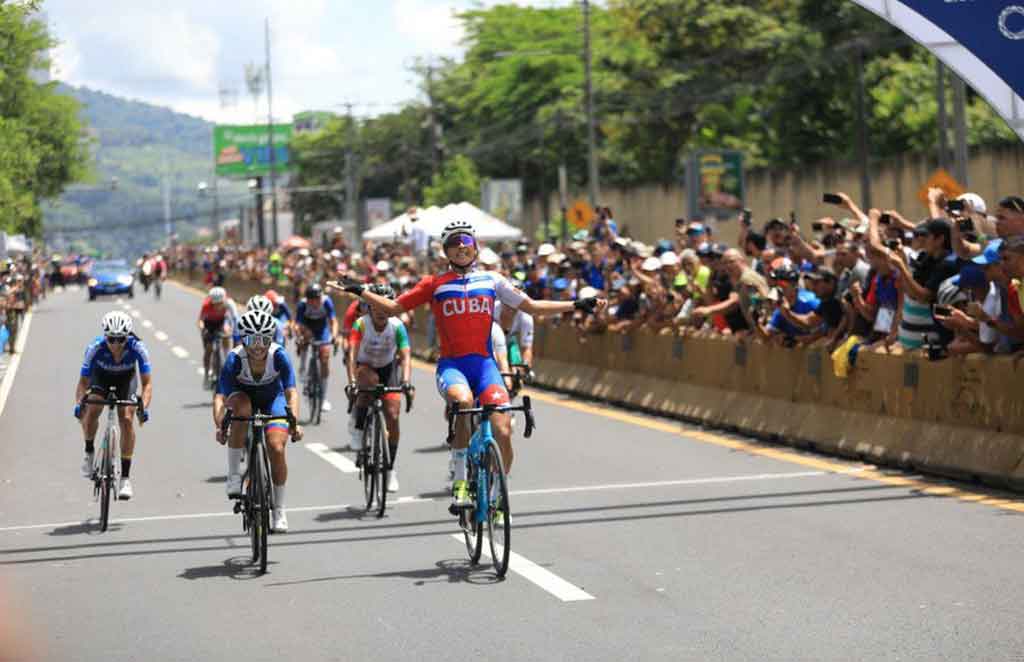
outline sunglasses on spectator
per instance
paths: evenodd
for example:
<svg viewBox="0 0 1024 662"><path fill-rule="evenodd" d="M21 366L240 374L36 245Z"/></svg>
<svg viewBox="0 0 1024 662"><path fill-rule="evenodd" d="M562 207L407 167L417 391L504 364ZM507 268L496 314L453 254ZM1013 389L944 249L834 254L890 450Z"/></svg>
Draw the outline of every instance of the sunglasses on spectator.
<svg viewBox="0 0 1024 662"><path fill-rule="evenodd" d="M1024 213L1024 198L1017 196L1011 196L1000 201L999 206L1009 209L1011 209L1017 213Z"/></svg>
<svg viewBox="0 0 1024 662"><path fill-rule="evenodd" d="M469 247L475 245L475 240L472 236L464 234L459 234L448 238L443 246L447 249L459 247Z"/></svg>
<svg viewBox="0 0 1024 662"><path fill-rule="evenodd" d="M115 335L107 335L105 338L108 343L113 344L124 344L127 340L127 336Z"/></svg>
<svg viewBox="0 0 1024 662"><path fill-rule="evenodd" d="M262 335L250 335L242 338L243 345L247 347L269 347L273 341L273 337Z"/></svg>

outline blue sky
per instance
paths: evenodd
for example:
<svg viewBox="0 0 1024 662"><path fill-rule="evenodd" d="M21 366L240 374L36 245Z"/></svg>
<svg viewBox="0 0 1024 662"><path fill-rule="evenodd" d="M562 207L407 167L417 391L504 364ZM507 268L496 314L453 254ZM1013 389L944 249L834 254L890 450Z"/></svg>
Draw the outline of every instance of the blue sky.
<svg viewBox="0 0 1024 662"><path fill-rule="evenodd" d="M417 57L459 56L462 32L454 12L476 6L498 4L497 0L218 0L45 0L44 9L52 33L61 43L52 55L55 79L165 106L214 121L248 123L256 118L253 100L246 90L243 73L246 62L264 63L263 19L270 18L273 59L275 117L286 119L299 110L318 109L341 112L343 102L352 102L357 115L373 115L395 109L399 103L421 96L409 67ZM568 4L569 0L522 0L515 3L547 6ZM237 91L237 103L223 106L220 89ZM260 120L266 119L265 98L260 98Z"/></svg>

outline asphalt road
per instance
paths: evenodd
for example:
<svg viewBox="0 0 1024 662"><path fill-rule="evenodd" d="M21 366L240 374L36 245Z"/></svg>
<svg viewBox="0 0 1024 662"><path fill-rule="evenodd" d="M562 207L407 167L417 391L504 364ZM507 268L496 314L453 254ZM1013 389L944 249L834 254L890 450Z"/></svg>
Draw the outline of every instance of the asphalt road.
<svg viewBox="0 0 1024 662"><path fill-rule="evenodd" d="M363 516L357 475L339 470L352 455L333 453L347 438L341 379L331 385L336 410L289 450L289 534L271 537L269 574L258 578L247 564L247 540L224 495L225 452L214 440L208 394L200 389L196 293L167 286L164 298L87 303L83 291L67 291L44 302L35 313L0 423L0 659L93 660L426 660L480 658L490 660L1024 660L1021 503L995 493L985 504L943 495L944 485L678 425L541 393L535 401L539 430L532 440L521 440L510 484L515 560L506 580L497 582L489 565L470 567L441 490L446 468L440 400L425 365L413 371L420 398L404 422L399 464L401 490L384 520ZM155 363L152 420L140 433L133 469L136 499L116 504L110 532L98 534L90 485L78 475L82 438L70 411L81 355L105 311L129 306Z"/></svg>

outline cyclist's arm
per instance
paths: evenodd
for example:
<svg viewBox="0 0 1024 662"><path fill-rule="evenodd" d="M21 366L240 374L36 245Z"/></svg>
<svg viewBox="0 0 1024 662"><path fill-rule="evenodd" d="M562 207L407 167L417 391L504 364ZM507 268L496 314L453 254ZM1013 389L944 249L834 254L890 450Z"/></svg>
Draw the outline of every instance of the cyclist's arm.
<svg viewBox="0 0 1024 662"><path fill-rule="evenodd" d="M348 360L346 365L346 369L348 374L348 383L355 383L355 377L356 363L362 336L362 323L358 319L353 326L348 338Z"/></svg>
<svg viewBox="0 0 1024 662"><path fill-rule="evenodd" d="M411 383L411 372L412 368L411 353L411 345L406 327L400 321L396 330L397 338L397 346L402 364L402 384Z"/></svg>
<svg viewBox="0 0 1024 662"><path fill-rule="evenodd" d="M519 304L518 310L536 316L562 314L567 312L571 312L575 309L573 301L562 301L534 300L528 297Z"/></svg>
<svg viewBox="0 0 1024 662"><path fill-rule="evenodd" d="M151 373L141 374L140 380L142 387L142 405L144 409L148 410L152 399L152 378Z"/></svg>
<svg viewBox="0 0 1024 662"><path fill-rule="evenodd" d="M222 421L226 412L226 399L224 395L218 393L214 396L212 412L213 410L213 420L216 428L219 429Z"/></svg>
<svg viewBox="0 0 1024 662"><path fill-rule="evenodd" d="M75 403L80 403L83 399L88 391L91 379L86 376L81 376L76 386Z"/></svg>
<svg viewBox="0 0 1024 662"><path fill-rule="evenodd" d="M520 350L522 362L524 364L531 366L533 365L533 358L532 345L528 346L520 345Z"/></svg>
<svg viewBox="0 0 1024 662"><path fill-rule="evenodd" d="M298 420L300 416L300 398L298 390L295 386L285 389L285 395L288 406L294 418Z"/></svg>

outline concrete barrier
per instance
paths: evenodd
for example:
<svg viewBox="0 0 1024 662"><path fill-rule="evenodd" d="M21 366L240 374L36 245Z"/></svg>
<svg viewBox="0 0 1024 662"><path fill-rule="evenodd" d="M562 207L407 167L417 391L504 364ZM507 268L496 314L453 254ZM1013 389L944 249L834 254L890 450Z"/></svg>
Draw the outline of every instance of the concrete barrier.
<svg viewBox="0 0 1024 662"><path fill-rule="evenodd" d="M678 336L643 333L597 335L580 344L572 327L537 324L534 349L534 369L540 386L589 398L851 458L1024 491L1024 397L1020 388L1024 367L1008 357L976 356L931 362L922 358L862 352L850 379L835 378L828 353L818 348L783 349L757 342L739 342L718 336ZM426 342L427 313L419 308L410 329L415 355L433 360L434 356ZM238 302L267 289L267 284L231 278L225 287Z"/></svg>

